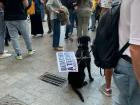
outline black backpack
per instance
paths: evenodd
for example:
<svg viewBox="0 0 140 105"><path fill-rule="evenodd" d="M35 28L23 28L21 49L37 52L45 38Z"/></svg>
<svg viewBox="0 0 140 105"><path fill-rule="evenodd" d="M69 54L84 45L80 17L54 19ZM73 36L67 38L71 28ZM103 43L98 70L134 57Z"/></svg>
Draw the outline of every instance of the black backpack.
<svg viewBox="0 0 140 105"><path fill-rule="evenodd" d="M96 66L104 69L107 68L112 68L116 67L117 63L120 58L122 54L129 45L128 41L120 51L119 50L119 40L118 29L120 13L120 4L116 4L118 5L111 6L113 7L107 11L101 18L97 28L95 40L93 41L92 50L93 54L95 59L94 60Z"/></svg>

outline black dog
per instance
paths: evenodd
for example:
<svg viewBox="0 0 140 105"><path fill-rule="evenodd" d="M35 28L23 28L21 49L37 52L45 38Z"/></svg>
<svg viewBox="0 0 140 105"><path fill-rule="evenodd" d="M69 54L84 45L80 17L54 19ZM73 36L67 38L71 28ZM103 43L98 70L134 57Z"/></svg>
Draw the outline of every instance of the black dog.
<svg viewBox="0 0 140 105"><path fill-rule="evenodd" d="M91 59L89 50L88 45L89 40L90 42L90 37L86 36L84 36L79 38L78 37L78 42L79 44L78 49L76 53L76 55L78 66L78 72L69 72L68 77L68 81L72 88L76 93L78 95L82 102L84 102L84 99L81 93L80 92L79 90L78 92L78 88L82 88L83 86L87 85L87 82L83 80L85 80L85 74L84 70L87 66L88 72L88 73L90 81L93 81L94 80L91 75L91 69L90 65Z"/></svg>

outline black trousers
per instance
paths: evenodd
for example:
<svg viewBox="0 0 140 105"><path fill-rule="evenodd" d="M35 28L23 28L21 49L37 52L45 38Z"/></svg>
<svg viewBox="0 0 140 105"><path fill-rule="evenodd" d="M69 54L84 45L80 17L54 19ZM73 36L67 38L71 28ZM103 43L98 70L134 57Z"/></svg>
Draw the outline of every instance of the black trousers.
<svg viewBox="0 0 140 105"><path fill-rule="evenodd" d="M41 14L35 14L30 16L31 22L31 34L34 35L39 34L43 34L44 32L42 22Z"/></svg>

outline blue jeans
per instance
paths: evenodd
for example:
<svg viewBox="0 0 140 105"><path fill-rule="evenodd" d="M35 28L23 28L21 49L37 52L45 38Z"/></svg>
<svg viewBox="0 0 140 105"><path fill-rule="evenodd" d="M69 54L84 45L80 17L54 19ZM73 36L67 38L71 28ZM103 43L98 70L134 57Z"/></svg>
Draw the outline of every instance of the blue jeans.
<svg viewBox="0 0 140 105"><path fill-rule="evenodd" d="M60 33L60 22L58 18L57 19L53 19L52 21L53 33L53 46L54 48L59 47Z"/></svg>
<svg viewBox="0 0 140 105"><path fill-rule="evenodd" d="M118 98L119 96L119 103L117 104L116 102L115 105L138 105L139 105L140 101L140 87L137 81L133 72L132 64L131 64L123 59L120 59L116 68L113 75L114 79L114 81L120 92Z"/></svg>
<svg viewBox="0 0 140 105"><path fill-rule="evenodd" d="M4 12L0 12L0 53L1 55L4 51L4 47L5 33L5 29L4 16Z"/></svg>
<svg viewBox="0 0 140 105"><path fill-rule="evenodd" d="M42 22L44 20L45 14L45 10L43 9L45 9L43 4L41 4L40 8L41 6L41 16Z"/></svg>
<svg viewBox="0 0 140 105"><path fill-rule="evenodd" d="M92 23L91 28L94 29L96 24L95 13L94 11L91 16L91 19Z"/></svg>
<svg viewBox="0 0 140 105"><path fill-rule="evenodd" d="M21 55L21 51L19 42L18 38L19 39L18 35L19 36L18 30L20 32L23 37L24 41L25 41L26 47L28 50L32 50L31 41L30 37L29 36L29 29L28 24L26 20L17 20L13 21L6 21L6 25L8 29L11 39L13 47L17 55Z"/></svg>

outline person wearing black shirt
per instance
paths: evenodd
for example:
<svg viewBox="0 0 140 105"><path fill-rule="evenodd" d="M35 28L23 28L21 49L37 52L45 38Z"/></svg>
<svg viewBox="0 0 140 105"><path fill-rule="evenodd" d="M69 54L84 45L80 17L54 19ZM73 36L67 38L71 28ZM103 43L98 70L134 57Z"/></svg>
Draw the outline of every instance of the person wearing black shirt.
<svg viewBox="0 0 140 105"><path fill-rule="evenodd" d="M32 50L31 41L29 35L29 29L28 24L26 18L27 20L26 8L27 8L29 4L28 0L4 0L4 13L5 13L4 17L6 24L7 27L10 35L13 47L16 53L16 59L20 60L22 59L22 55L18 39L19 33L18 35L18 31L20 32L23 37L24 41L25 41L26 47L28 51L28 54L31 55L35 52Z"/></svg>
<svg viewBox="0 0 140 105"><path fill-rule="evenodd" d="M68 39L69 37L69 33L72 34L73 32L74 22L75 18L74 20L75 16L75 12L76 0L61 0L62 4L67 7L67 8L69 12L69 16L70 24L69 24L66 26L65 39Z"/></svg>
<svg viewBox="0 0 140 105"><path fill-rule="evenodd" d="M36 37L44 36L43 35L44 32L42 22L41 11L41 7L42 3L41 0L34 0L35 4L35 14L31 15L30 14L31 24L31 34Z"/></svg>

